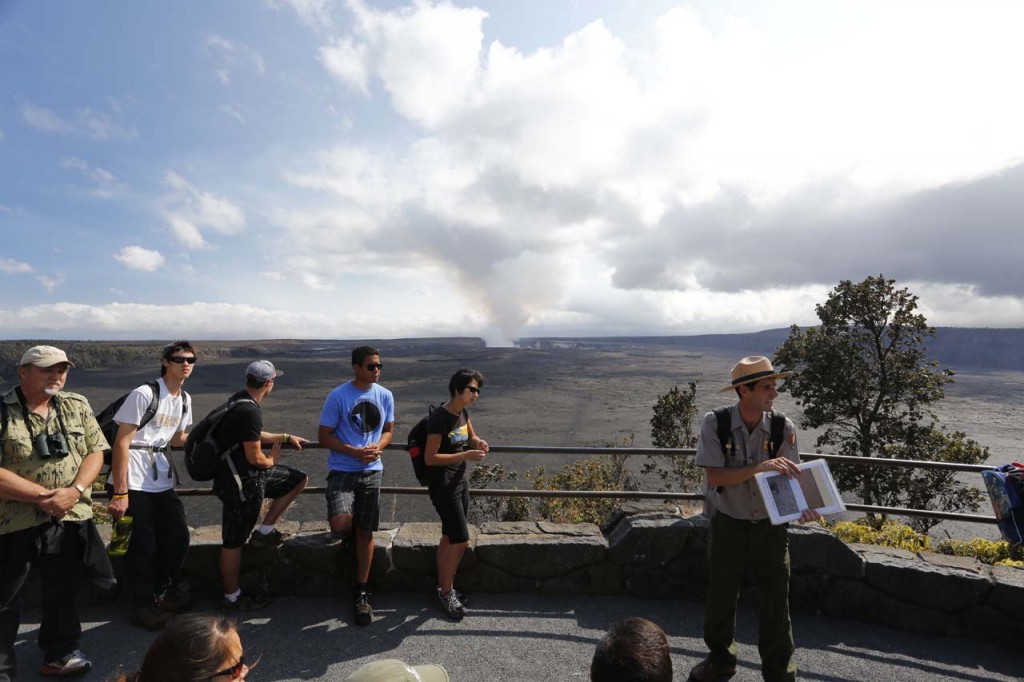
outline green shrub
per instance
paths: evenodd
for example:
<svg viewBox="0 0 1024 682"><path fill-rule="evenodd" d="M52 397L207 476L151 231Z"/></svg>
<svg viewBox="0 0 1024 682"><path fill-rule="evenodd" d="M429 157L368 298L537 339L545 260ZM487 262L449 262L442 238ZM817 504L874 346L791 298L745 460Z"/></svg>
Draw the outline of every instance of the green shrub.
<svg viewBox="0 0 1024 682"><path fill-rule="evenodd" d="M873 527L869 521L863 519L855 521L842 521L835 524L832 529L840 539L847 543L859 543L898 548L914 552L925 551L931 551L931 543L927 535L918 532L906 525L890 521L886 521L877 529Z"/></svg>
<svg viewBox="0 0 1024 682"><path fill-rule="evenodd" d="M941 554L974 558L986 564L995 565L1024 566L1024 548L1017 546L1011 546L1006 540L993 541L977 538L966 541L948 539L940 542L935 550Z"/></svg>
<svg viewBox="0 0 1024 682"><path fill-rule="evenodd" d="M522 521L530 518L532 510L531 499L522 497L494 497L470 496L469 523L478 524L489 521ZM505 465L500 464L477 464L471 471L469 478L470 488L505 488L510 483L513 490L517 489L517 472L506 470Z"/></svg>
<svg viewBox="0 0 1024 682"><path fill-rule="evenodd" d="M578 460L564 467L561 472L547 478L543 467L527 473L527 478L531 480L534 490L612 491L623 490L626 479L625 456L611 456L611 461L596 456ZM558 523L592 523L600 525L620 506L620 500L613 498L542 498L537 508L540 518Z"/></svg>

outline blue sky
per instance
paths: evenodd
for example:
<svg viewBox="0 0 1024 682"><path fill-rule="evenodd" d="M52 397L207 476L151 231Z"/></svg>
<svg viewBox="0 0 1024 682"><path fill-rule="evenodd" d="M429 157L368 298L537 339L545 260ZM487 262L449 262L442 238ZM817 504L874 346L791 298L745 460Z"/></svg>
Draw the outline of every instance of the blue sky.
<svg viewBox="0 0 1024 682"><path fill-rule="evenodd" d="M520 336L739 332L815 322L814 308L840 280L884 274L916 293L931 324L949 326L1024 325L1024 237L1024 96L1018 86L1024 6L1016 2L729 2L597 1L389 2L298 0L151 3L2 0L0 8L0 325L5 338L338 338L473 335L501 344Z"/></svg>

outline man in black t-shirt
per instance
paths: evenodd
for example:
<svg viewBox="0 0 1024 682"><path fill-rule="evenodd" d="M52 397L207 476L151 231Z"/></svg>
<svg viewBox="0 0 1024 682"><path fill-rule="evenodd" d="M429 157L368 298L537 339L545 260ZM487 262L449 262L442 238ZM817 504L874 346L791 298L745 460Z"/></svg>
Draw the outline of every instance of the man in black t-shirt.
<svg viewBox="0 0 1024 682"><path fill-rule="evenodd" d="M268 433L264 431L260 402L272 392L276 377L284 374L267 360L252 362L246 369L246 387L229 398L234 405L224 416L213 436L220 450L232 449L230 455L238 475L237 481L228 467L222 465L214 484L214 491L223 503L222 546L219 563L224 593L222 610L229 612L253 610L269 603L268 595L252 593L242 594L240 584L241 550L247 539L252 547L267 547L281 545L285 536L273 526L299 493L305 488L308 478L303 471L278 463L282 445L289 442L296 450L301 448L306 439L285 433ZM261 526L253 532L264 498L272 500ZM264 443L271 444L270 453L265 453L262 448Z"/></svg>

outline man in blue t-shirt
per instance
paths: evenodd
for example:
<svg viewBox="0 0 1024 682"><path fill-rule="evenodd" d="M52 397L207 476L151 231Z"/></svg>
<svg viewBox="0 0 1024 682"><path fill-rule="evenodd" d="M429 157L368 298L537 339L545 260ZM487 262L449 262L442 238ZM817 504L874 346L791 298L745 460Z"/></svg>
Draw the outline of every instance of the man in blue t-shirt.
<svg viewBox="0 0 1024 682"><path fill-rule="evenodd" d="M353 530L357 569L357 586L354 604L354 612L356 623L363 626L372 622L373 614L369 601L368 583L374 548L373 533L378 528L380 490L383 468L381 454L391 441L394 430L394 400L390 391L378 385L382 368L379 351L371 346L361 346L353 349L351 358L354 379L335 388L326 398L319 421L318 441L329 449L327 499L329 525L332 533L339 536L348 536Z"/></svg>

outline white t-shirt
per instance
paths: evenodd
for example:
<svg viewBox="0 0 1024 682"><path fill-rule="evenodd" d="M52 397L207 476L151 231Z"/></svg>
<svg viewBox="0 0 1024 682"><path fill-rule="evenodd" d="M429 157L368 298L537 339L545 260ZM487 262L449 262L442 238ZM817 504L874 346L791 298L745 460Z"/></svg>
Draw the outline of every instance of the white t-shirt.
<svg viewBox="0 0 1024 682"><path fill-rule="evenodd" d="M128 489L147 492L160 492L173 488L174 484L170 463L162 450L135 449L134 446L162 447L167 445L178 432L185 431L192 422L192 412L190 404L183 418L182 407L185 393L182 389L177 396L171 396L162 378L158 381L160 398L155 416L141 429L136 431L129 449L128 478ZM113 417L118 424L139 424L154 395L149 385L144 384L132 391Z"/></svg>

